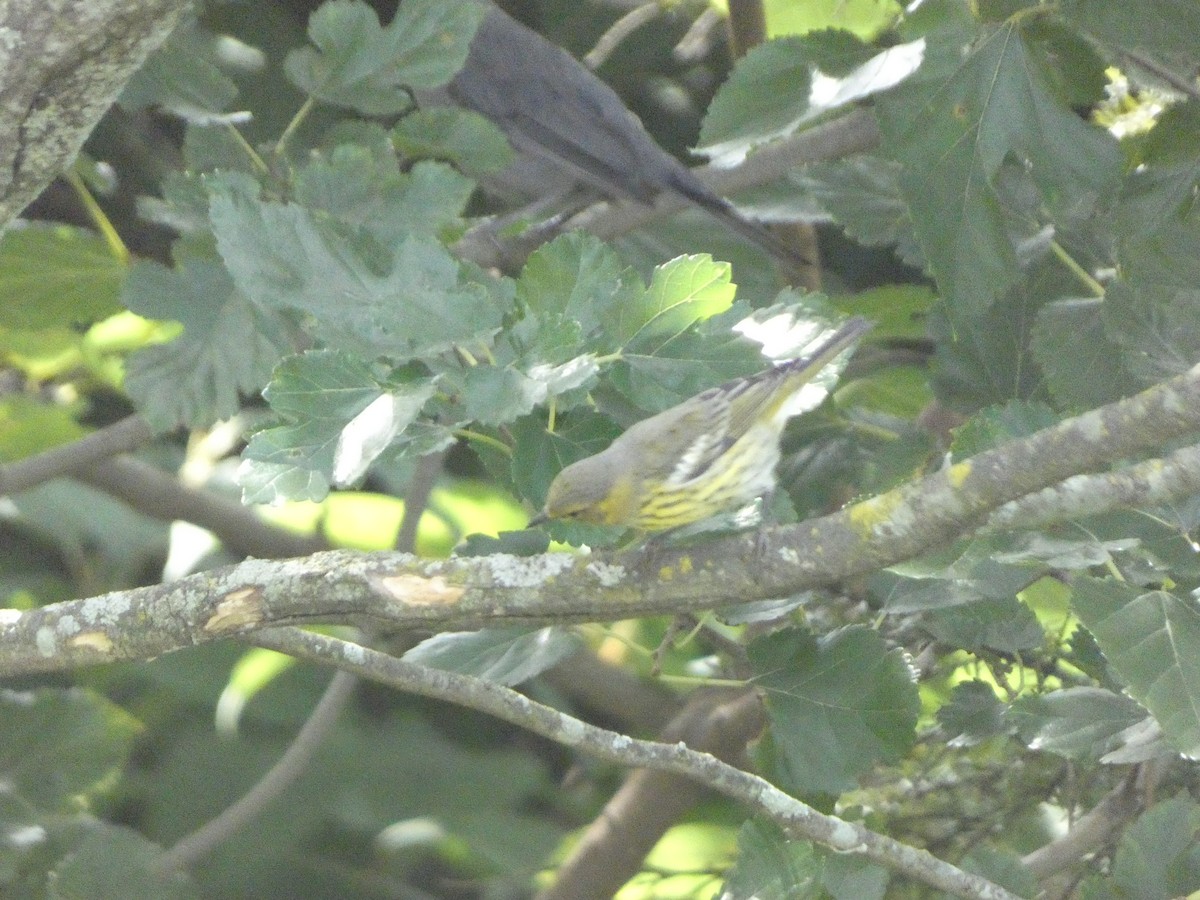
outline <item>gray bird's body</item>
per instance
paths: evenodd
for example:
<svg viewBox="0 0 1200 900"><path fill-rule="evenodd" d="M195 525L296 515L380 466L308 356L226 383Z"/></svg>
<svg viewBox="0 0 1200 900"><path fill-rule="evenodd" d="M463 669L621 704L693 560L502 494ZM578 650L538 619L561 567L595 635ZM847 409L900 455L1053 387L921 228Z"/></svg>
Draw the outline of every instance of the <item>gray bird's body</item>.
<svg viewBox="0 0 1200 900"><path fill-rule="evenodd" d="M682 196L763 247L789 265L804 264L797 254L763 226L742 217L728 201L711 191L689 168L661 148L608 85L564 50L491 5L474 38L466 62L448 88L452 99L498 124L518 151L549 162L609 198L624 198L650 204L659 193L671 192Z"/></svg>

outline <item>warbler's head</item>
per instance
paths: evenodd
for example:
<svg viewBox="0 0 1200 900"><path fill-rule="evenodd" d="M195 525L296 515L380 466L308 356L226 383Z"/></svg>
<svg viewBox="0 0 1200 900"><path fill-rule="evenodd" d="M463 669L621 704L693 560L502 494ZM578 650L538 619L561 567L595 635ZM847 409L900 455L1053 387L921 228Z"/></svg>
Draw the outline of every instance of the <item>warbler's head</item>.
<svg viewBox="0 0 1200 900"><path fill-rule="evenodd" d="M605 452L573 463L562 470L550 485L544 510L529 523L536 524L551 519L577 521L605 525L625 524L634 515L634 476L629 470L620 471L616 464L620 461L613 455Z"/></svg>

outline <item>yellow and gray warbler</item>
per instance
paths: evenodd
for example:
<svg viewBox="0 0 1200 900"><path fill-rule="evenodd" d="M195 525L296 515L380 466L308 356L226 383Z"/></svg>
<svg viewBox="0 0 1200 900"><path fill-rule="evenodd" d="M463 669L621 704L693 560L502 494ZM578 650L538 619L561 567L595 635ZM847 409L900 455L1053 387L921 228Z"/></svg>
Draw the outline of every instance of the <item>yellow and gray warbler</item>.
<svg viewBox="0 0 1200 900"><path fill-rule="evenodd" d="M555 519L624 526L647 532L665 531L743 507L774 490L782 432L788 419L802 411L801 390L812 378L873 326L858 316L849 320L809 355L705 391L632 426L603 451L565 467L551 483L543 511L532 519L531 526Z"/></svg>

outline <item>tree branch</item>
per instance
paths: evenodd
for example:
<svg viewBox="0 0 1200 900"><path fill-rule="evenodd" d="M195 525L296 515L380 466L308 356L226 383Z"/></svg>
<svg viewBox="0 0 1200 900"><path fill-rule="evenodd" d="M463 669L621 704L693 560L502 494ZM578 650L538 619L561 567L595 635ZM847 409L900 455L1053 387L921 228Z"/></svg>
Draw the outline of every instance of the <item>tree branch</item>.
<svg viewBox="0 0 1200 900"><path fill-rule="evenodd" d="M604 730L535 702L513 690L470 677L413 664L349 642L296 629L271 628L254 635L255 643L302 659L336 667L407 692L446 701L489 714L571 748L611 762L685 777L720 792L779 825L794 839L813 840L838 852L854 853L929 886L972 900L1016 900L1015 895L980 877L965 872L921 850L915 849L857 824L822 814L762 779L681 743L668 744L634 739L620 733Z"/></svg>
<svg viewBox="0 0 1200 900"><path fill-rule="evenodd" d="M695 170L705 184L722 196L782 178L789 171L805 164L865 152L877 146L880 136L872 113L864 109L857 109L840 118L804 131L758 150L737 167L720 169L710 165ZM595 204L572 218L564 227L586 230L605 240L613 239L685 208L689 202L672 193L662 193L651 206L627 201ZM487 226L470 231L453 247L457 254L486 268L516 269L533 248L521 235L501 241Z"/></svg>
<svg viewBox="0 0 1200 900"><path fill-rule="evenodd" d="M59 446L20 460L0 466L0 495L15 494L56 478L68 475L112 457L141 447L153 438L153 432L141 416L135 414L91 433L69 444Z"/></svg>
<svg viewBox="0 0 1200 900"><path fill-rule="evenodd" d="M249 561L171 582L23 611L4 611L0 624L0 675L50 671L126 659L144 659L197 643L241 635L272 625L349 622L431 630L464 630L498 622L535 623L620 619L644 615L705 610L724 605L787 595L873 571L919 555L977 527L991 511L1009 501L1200 429L1200 371L1200 366L1132 397L1065 421L828 516L797 525L716 540L691 548L657 548L653 554L549 554L525 559L503 555L430 561L404 554L333 551L281 562Z"/></svg>
<svg viewBox="0 0 1200 900"><path fill-rule="evenodd" d="M190 3L183 0L11 0L0 5L0 230L7 226L42 190L74 160L88 135L116 98L126 82L173 29Z"/></svg>
<svg viewBox="0 0 1200 900"><path fill-rule="evenodd" d="M1163 458L1150 459L1110 472L1076 476L1000 507L988 520L987 530L1041 527L1071 518L1081 518L1118 507L1142 507L1166 504L1178 498L1200 493L1200 443L1174 451Z"/></svg>

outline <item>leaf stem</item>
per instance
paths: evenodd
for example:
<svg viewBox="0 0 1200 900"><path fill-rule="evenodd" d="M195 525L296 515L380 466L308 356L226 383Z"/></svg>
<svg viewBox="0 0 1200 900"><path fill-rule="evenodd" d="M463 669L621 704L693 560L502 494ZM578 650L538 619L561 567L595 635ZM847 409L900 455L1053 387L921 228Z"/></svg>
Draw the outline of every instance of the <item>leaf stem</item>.
<svg viewBox="0 0 1200 900"><path fill-rule="evenodd" d="M231 123L227 123L226 127L233 137L246 154L250 160L252 167L264 175L270 174L270 168L262 157L252 145L247 141L245 137L237 127Z"/></svg>
<svg viewBox="0 0 1200 900"><path fill-rule="evenodd" d="M476 441L492 448L500 452L511 459L513 455L513 449L501 441L489 435L467 429L455 429L452 434L469 441Z"/></svg>
<svg viewBox="0 0 1200 900"><path fill-rule="evenodd" d="M1050 246L1053 253L1064 265L1069 270L1097 297L1104 297L1106 292L1104 286L1089 273L1056 241L1051 240Z"/></svg>
<svg viewBox="0 0 1200 900"><path fill-rule="evenodd" d="M73 167L66 172L67 181L78 196L92 222L103 237L114 257L123 265L129 265L131 255L116 229L87 186L76 167Z"/></svg>
<svg viewBox="0 0 1200 900"><path fill-rule="evenodd" d="M273 153L278 160L282 158L289 140L315 107L317 101L310 94L279 137Z"/></svg>

